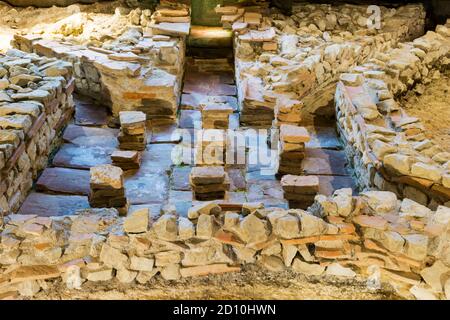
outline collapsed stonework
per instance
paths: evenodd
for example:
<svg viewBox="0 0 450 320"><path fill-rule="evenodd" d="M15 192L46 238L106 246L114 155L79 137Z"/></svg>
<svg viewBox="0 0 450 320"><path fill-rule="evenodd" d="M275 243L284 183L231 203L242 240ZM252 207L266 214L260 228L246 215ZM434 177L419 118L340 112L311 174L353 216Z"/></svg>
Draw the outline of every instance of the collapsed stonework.
<svg viewBox="0 0 450 320"><path fill-rule="evenodd" d="M0 278L0 296L32 296L44 288L50 288L53 281L61 279L69 289L83 290L83 282L116 281L127 284L139 283L144 284L157 275L167 280L212 274L240 271L242 265L255 263L272 272L278 272L288 268L307 275L344 278L367 277L376 283L387 281L404 297L430 298L449 297L450 273L450 209L441 205L433 211L409 199L398 200L392 192L369 191L355 197L346 189L336 191L332 197L317 196L314 205L306 211L298 209L265 208L259 203L245 203L234 211L213 202L205 202L190 209L188 218L167 212L155 220L147 209L140 209L124 218L118 216L116 209L87 209L72 216L52 217L48 218L31 215L12 215L5 218L1 239L0 265L3 269Z"/></svg>
<svg viewBox="0 0 450 320"><path fill-rule="evenodd" d="M1 175L0 186L0 210L2 214L17 211L30 189L39 172L47 166L48 158L55 146L54 141L74 112L72 96L74 88L72 64L52 58L41 57L35 54L29 54L16 50L9 50L6 55L0 55L0 171Z"/></svg>
<svg viewBox="0 0 450 320"><path fill-rule="evenodd" d="M301 100L304 106L301 110L302 123L311 122L316 116L333 114L332 102L338 75L354 66L370 60L378 52L385 52L402 41L413 39L423 34L425 13L422 5L408 5L396 9L380 8L383 18L380 28L368 28L367 7L363 6L349 5L334 6L328 5L296 4L294 8L294 14L290 17L279 14L273 14L268 17L261 17L257 23L239 22L237 14L232 27L238 34L235 38L236 76L238 80L239 100L241 108L241 122L254 125L270 125L274 117L274 110L277 100L285 98ZM254 114L254 110L258 110L258 114Z"/></svg>
<svg viewBox="0 0 450 320"><path fill-rule="evenodd" d="M395 192L398 196L411 198L424 205L435 208L440 204L449 204L450 196L449 153L424 135L424 127L418 118L408 116L396 101L396 97L418 85L426 85L434 78L439 77L440 72L447 70L450 62L450 21L445 25L441 25L436 28L436 32L429 31L426 35L383 54L379 53L368 63L358 66L350 73L343 74L337 88L335 100L339 131L345 145L347 157L354 168L357 181L362 189L373 188Z"/></svg>
<svg viewBox="0 0 450 320"><path fill-rule="evenodd" d="M161 22L160 15L173 13L188 16L188 9L158 10L153 13L149 10L134 9L130 12L118 10L106 27L104 23L99 26L88 24L88 13L79 13L59 22L50 30L36 30L32 33L22 35L16 34L12 45L23 51L32 52L49 57L54 57L73 63L77 91L111 107L113 116L117 118L120 111L138 110L145 112L153 124L161 124L174 121L181 93L181 82L183 77L186 33L177 29L178 23ZM189 22L183 24L189 29ZM173 31L171 25L176 25Z"/></svg>

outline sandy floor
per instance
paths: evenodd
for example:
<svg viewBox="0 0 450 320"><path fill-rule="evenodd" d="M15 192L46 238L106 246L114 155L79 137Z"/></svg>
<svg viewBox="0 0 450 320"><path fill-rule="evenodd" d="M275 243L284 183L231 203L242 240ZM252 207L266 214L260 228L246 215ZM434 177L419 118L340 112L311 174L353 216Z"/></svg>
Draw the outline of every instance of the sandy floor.
<svg viewBox="0 0 450 320"><path fill-rule="evenodd" d="M252 266L250 270L237 273L185 279L174 282L154 278L146 285L134 285L132 289L126 285L116 284L112 282L106 285L91 283L83 285L83 291L69 290L60 282L35 296L35 299L148 299L230 299L234 300L245 299L294 299L298 300L325 299L360 299L371 300L400 299L396 295L391 293L387 288L375 292L368 289L364 281L331 279L325 280L312 277L307 278L303 275L297 274L291 271L285 271L280 273L268 272Z"/></svg>
<svg viewBox="0 0 450 320"><path fill-rule="evenodd" d="M447 151L450 152L450 72L449 72L425 87L424 93L420 96L412 93L406 96L402 104L409 115L417 117L422 121L425 126L427 137L434 140L438 144Z"/></svg>

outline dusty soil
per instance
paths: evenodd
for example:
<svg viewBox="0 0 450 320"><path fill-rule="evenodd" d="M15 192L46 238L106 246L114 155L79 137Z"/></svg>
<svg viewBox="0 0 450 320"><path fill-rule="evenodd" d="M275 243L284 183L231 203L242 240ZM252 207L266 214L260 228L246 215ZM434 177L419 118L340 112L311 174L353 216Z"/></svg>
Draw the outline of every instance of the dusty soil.
<svg viewBox="0 0 450 320"><path fill-rule="evenodd" d="M426 129L426 134L428 138L433 140L444 149L450 153L450 72L447 73L442 75L440 79L435 80L424 88L424 91L422 95L418 95L412 92L407 95L401 103L409 115L419 118L423 123Z"/></svg>
<svg viewBox="0 0 450 320"><path fill-rule="evenodd" d="M103 2L87 5L78 4L66 7L37 8L31 7L14 7L0 0L0 52L7 50L10 46L10 42L16 32L29 32L33 30L50 28L55 23L71 16L79 12L94 13L100 15L106 14L110 15L114 13L115 8L119 6L124 6L123 1L111 1Z"/></svg>
<svg viewBox="0 0 450 320"><path fill-rule="evenodd" d="M339 280L331 278L326 279L313 277L306 277L289 270L278 273L265 271L253 266L239 273L184 279L177 281L165 281L155 277L147 285L122 285L113 281L107 284L85 283L82 291L66 289L60 281L52 285L46 290L39 293L34 299L98 299L107 300L112 299L116 300L123 299L150 300L169 299L229 299L233 300L246 299L292 299L299 300L346 299L355 300L359 299L372 300L400 299L387 286L377 291L372 291L368 289L364 280Z"/></svg>

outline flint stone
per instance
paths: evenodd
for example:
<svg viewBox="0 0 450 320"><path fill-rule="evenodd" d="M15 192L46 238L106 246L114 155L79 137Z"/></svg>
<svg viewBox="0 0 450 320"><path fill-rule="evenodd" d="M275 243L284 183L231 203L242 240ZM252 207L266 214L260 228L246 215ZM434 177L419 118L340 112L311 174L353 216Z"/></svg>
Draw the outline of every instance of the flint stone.
<svg viewBox="0 0 450 320"><path fill-rule="evenodd" d="M119 250L105 243L102 247L100 254L100 261L103 262L106 266L117 269L117 270L124 269L128 267L128 257Z"/></svg>
<svg viewBox="0 0 450 320"><path fill-rule="evenodd" d="M152 228L156 234L158 238L163 240L170 241L175 241L177 238L177 219L175 215L169 214L164 214L166 215L162 215L153 225Z"/></svg>
<svg viewBox="0 0 450 320"><path fill-rule="evenodd" d="M154 259L149 259L149 258L133 256L130 260L130 267L128 267L132 270L139 271L151 272L153 269L154 263Z"/></svg>
<svg viewBox="0 0 450 320"><path fill-rule="evenodd" d="M326 275L328 275L340 277L349 277L353 278L356 277L356 274L352 269L344 267L338 263L331 263L327 268L325 272Z"/></svg>
<svg viewBox="0 0 450 320"><path fill-rule="evenodd" d="M428 236L420 234L411 234L410 235L406 235L402 236L404 237L406 241L404 250L406 255L412 259L420 261L426 258L427 254L428 242L429 241Z"/></svg>
<svg viewBox="0 0 450 320"><path fill-rule="evenodd" d="M160 272L161 276L166 280L177 280L181 278L180 267L180 265L178 264L171 264L162 268Z"/></svg>
<svg viewBox="0 0 450 320"><path fill-rule="evenodd" d="M196 231L197 237L207 239L211 238L214 234L217 229L218 229L214 216L206 214L203 214L199 216L197 223Z"/></svg>
<svg viewBox="0 0 450 320"><path fill-rule="evenodd" d="M434 291L439 293L443 291L444 281L443 283L444 275L450 271L450 268L446 266L438 259L431 267L423 268L420 274L424 280Z"/></svg>
<svg viewBox="0 0 450 320"><path fill-rule="evenodd" d="M89 271L89 272L86 278L87 278L87 280L96 282L99 281L108 281L112 279L113 277L113 269L103 269L101 270L97 270Z"/></svg>
<svg viewBox="0 0 450 320"><path fill-rule="evenodd" d="M384 156L383 161L384 165L388 170L392 170L394 173L402 175L409 175L411 170L411 161L412 161L411 157L405 155L397 154L389 154Z"/></svg>
<svg viewBox="0 0 450 320"><path fill-rule="evenodd" d="M299 259L300 258L295 258L292 265L292 269L297 272L302 273L308 275L317 276L321 275L325 271L325 267L318 264L304 262Z"/></svg>
<svg viewBox="0 0 450 320"><path fill-rule="evenodd" d="M143 208L133 212L130 216L126 217L124 221L124 231L128 233L142 233L147 231L148 230L149 218L149 209L147 208Z"/></svg>
<svg viewBox="0 0 450 320"><path fill-rule="evenodd" d="M128 284L134 281L136 278L138 274L138 272L125 269L120 269L122 270L117 270L116 275L117 280L122 283Z"/></svg>
<svg viewBox="0 0 450 320"><path fill-rule="evenodd" d="M178 236L180 240L187 240L195 236L195 231L194 224L188 219L184 217L179 217L178 222Z"/></svg>
<svg viewBox="0 0 450 320"><path fill-rule="evenodd" d="M172 264L176 264L180 263L181 259L181 255L180 252L176 251L168 251L164 252L160 252L155 254L155 265L159 267L160 266L166 266Z"/></svg>
<svg viewBox="0 0 450 320"><path fill-rule="evenodd" d="M258 261L262 266L270 271L275 272L279 272L284 270L285 266L282 260L279 258L275 256L270 256L262 255L264 256L260 256L260 258Z"/></svg>
<svg viewBox="0 0 450 320"><path fill-rule="evenodd" d="M400 216L407 217L420 218L424 218L429 217L432 213L432 211L428 208L412 200L405 198L402 202L400 209Z"/></svg>
<svg viewBox="0 0 450 320"><path fill-rule="evenodd" d="M284 239L289 239L298 238L300 235L300 223L299 219L295 216L287 214L275 220L275 224L273 226L273 230L274 234Z"/></svg>
<svg viewBox="0 0 450 320"><path fill-rule="evenodd" d="M363 198L367 203L369 207L377 213L389 213L394 211L397 207L397 196L393 192L385 191L367 191L360 194L364 197Z"/></svg>
<svg viewBox="0 0 450 320"><path fill-rule="evenodd" d="M239 227L240 235L243 241L247 243L257 243L266 241L268 239L269 233L267 222L259 218L254 214L250 214L241 220Z"/></svg>

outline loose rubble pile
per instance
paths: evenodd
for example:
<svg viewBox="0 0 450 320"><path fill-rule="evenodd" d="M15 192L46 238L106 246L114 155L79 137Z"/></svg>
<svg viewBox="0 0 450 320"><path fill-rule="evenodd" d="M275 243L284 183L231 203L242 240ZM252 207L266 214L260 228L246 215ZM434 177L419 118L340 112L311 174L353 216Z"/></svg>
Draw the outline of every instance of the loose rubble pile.
<svg viewBox="0 0 450 320"><path fill-rule="evenodd" d="M305 158L305 143L309 141L310 137L306 129L302 127L284 124L280 128L280 140L278 149L279 151L279 159L278 174L292 174L296 175L302 173L301 161Z"/></svg>
<svg viewBox="0 0 450 320"><path fill-rule="evenodd" d="M371 62L375 54L385 52L401 41L412 39L423 34L425 11L421 5L410 5L392 9L380 7L382 19L380 28L372 27L373 22L367 17L367 6L343 5L295 4L293 8L294 15L288 17L278 13L273 13L268 17L259 17L251 23L235 20L233 27L235 34L235 48L236 74L241 112L241 124L271 126L276 106L284 106L278 99L289 99L300 100L305 106L297 105L292 112L294 116L300 108L300 116L304 121L312 121L316 115L330 115L334 112L331 106L336 83L339 74L348 71L352 66L366 62ZM276 118L284 117L281 112Z"/></svg>
<svg viewBox="0 0 450 320"><path fill-rule="evenodd" d="M207 166L203 167L193 167L190 174L190 183L196 200L206 201L218 199L225 199L226 191L229 189L230 183L228 175L225 171L223 166Z"/></svg>
<svg viewBox="0 0 450 320"><path fill-rule="evenodd" d="M319 191L319 178L316 176L312 176L284 175L281 180L281 185L283 189L284 193L284 198L289 201L289 208L298 208L305 209L312 205L314 201L315 196Z"/></svg>
<svg viewBox="0 0 450 320"><path fill-rule="evenodd" d="M114 118L118 116L119 112L125 110L139 110L145 112L149 120L156 124L171 123L175 121L178 102L181 92L185 50L185 33L181 34L161 31L158 26L165 24L174 25L164 22L153 26L150 10L135 9L124 16L118 8L115 15L110 17L116 24L95 26L81 13L78 18L56 24L52 30L36 30L36 33L24 34L16 34L12 45L21 50L64 60L73 64L77 91L111 107ZM92 33L92 38L87 38L85 32ZM167 9L167 15L171 10Z"/></svg>
<svg viewBox="0 0 450 320"><path fill-rule="evenodd" d="M124 218L118 217L115 209L90 209L73 216L46 218L29 215L13 215L6 217L1 239L0 263L3 270L0 277L0 297L32 296L41 290L51 290L51 282L60 278L69 289L83 290L84 282L115 281L130 285L136 282L144 284L159 274L164 280L176 280L181 278L228 272L239 272L241 265L255 263L274 273L288 268L311 277L365 278L373 282L389 282L399 294L407 298L449 298L450 245L450 209L441 205L433 211L409 199L399 201L392 192L370 191L353 198L349 189L341 189L330 197L317 194L315 204L306 211L297 209L264 208L260 205L244 203L240 211L225 211L217 204L209 202L190 208L188 218L169 213L163 214L156 220L150 219L149 209L141 209Z"/></svg>
<svg viewBox="0 0 450 320"><path fill-rule="evenodd" d="M351 73L343 74L336 91L336 108L338 123L338 129L344 141L348 158L354 169L358 183L363 188L373 188L392 191L400 197L407 197L434 209L440 204L450 204L450 155L440 147L425 137L423 125L418 118L411 117L399 106L394 97L416 87L427 84L434 78L439 77L440 71L448 67L450 60L450 21L445 25L441 25L436 28L436 32L429 31L426 35L383 54L379 53L372 62L355 67Z"/></svg>
<svg viewBox="0 0 450 320"><path fill-rule="evenodd" d="M138 150L140 151L145 150L147 142L146 119L146 114L142 112L138 111L123 111L119 113L120 121L120 132L118 136L119 144L120 149L127 150Z"/></svg>
<svg viewBox="0 0 450 320"><path fill-rule="evenodd" d="M53 141L56 135L61 131L73 112L73 102L71 94L74 88L71 64L52 58L41 57L16 50L10 50L4 55L0 54L0 212L7 213L17 211L27 195L39 171L47 165L48 156L54 148Z"/></svg>
<svg viewBox="0 0 450 320"><path fill-rule="evenodd" d="M158 5L156 9L152 16L151 22L148 26L152 29L154 36L159 34L163 35L186 36L189 34L190 26L190 7L182 3L177 3L170 1L161 1L159 7Z"/></svg>
<svg viewBox="0 0 450 320"><path fill-rule="evenodd" d="M119 213L122 215L126 215L128 210L128 204L125 195L123 172L121 168L110 165L103 165L99 166L93 167L90 170L90 184L89 203L92 208L117 208Z"/></svg>

